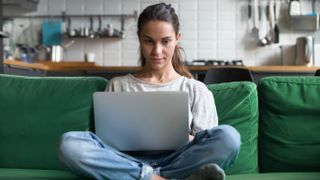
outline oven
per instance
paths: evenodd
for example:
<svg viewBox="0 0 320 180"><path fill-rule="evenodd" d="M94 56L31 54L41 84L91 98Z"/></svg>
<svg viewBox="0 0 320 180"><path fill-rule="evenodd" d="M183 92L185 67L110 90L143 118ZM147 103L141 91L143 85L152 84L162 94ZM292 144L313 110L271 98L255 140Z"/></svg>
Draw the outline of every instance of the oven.
<svg viewBox="0 0 320 180"><path fill-rule="evenodd" d="M187 62L187 65L190 66L244 66L243 60L239 59L230 60L216 59L196 59L190 62Z"/></svg>

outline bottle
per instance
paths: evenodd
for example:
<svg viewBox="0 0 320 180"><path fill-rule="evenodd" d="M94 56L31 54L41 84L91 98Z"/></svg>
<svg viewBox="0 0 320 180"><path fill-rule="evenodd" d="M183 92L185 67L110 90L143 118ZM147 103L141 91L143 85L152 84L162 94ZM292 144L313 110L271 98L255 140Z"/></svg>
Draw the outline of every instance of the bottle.
<svg viewBox="0 0 320 180"><path fill-rule="evenodd" d="M107 24L107 31L108 29L107 33L108 31L108 36L111 37L114 35L114 31L113 26L112 24Z"/></svg>
<svg viewBox="0 0 320 180"><path fill-rule="evenodd" d="M300 0L290 0L289 9L289 15L292 16L301 15L301 7Z"/></svg>

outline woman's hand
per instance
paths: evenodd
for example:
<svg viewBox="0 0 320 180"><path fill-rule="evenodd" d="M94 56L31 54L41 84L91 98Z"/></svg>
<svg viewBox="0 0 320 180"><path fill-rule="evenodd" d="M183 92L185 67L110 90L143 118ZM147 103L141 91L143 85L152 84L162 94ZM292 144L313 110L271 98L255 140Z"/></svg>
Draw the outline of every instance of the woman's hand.
<svg viewBox="0 0 320 180"><path fill-rule="evenodd" d="M194 138L194 136L193 135L189 135L189 142L191 142Z"/></svg>

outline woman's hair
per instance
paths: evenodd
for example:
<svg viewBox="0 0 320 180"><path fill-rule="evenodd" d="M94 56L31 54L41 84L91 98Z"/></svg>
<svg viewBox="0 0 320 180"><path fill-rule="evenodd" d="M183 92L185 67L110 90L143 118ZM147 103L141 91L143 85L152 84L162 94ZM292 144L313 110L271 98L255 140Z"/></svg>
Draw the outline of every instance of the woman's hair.
<svg viewBox="0 0 320 180"><path fill-rule="evenodd" d="M150 21L161 21L169 23L173 26L175 33L178 34L179 32L180 25L178 17L174 9L170 4L160 3L159 4L155 4L147 7L143 11L139 16L138 21L138 25L137 23L138 29L137 33L139 37L141 32L141 31L144 25ZM181 53L182 48L177 45L175 48L174 53L172 59L172 64L176 72L183 76L187 77L188 78L192 78L192 74L189 71L184 65L183 57ZM145 64L145 59L142 53L141 48L140 51L140 62L143 67Z"/></svg>

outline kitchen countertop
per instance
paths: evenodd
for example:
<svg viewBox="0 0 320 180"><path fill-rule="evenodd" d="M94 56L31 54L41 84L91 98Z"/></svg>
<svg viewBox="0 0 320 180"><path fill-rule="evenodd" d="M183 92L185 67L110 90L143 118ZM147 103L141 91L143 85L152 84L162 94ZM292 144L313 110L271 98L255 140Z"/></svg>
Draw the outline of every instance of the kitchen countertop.
<svg viewBox="0 0 320 180"><path fill-rule="evenodd" d="M142 67L134 66L102 66L89 62L59 62L41 61L37 61L30 63L21 61L13 60L4 60L4 64L9 66L13 66L23 68L29 68L38 70L51 71L66 71L87 70L110 71L135 71L140 69ZM211 68L228 67L235 67L242 68L240 67L246 68L254 72L311 72L315 71L320 68L320 66L313 66L309 67L305 66L188 66L190 71L205 71Z"/></svg>
<svg viewBox="0 0 320 180"><path fill-rule="evenodd" d="M13 66L17 67L34 69L38 70L51 71L62 71L83 70L111 70L109 71L116 70L114 71L121 70L139 70L140 68L141 67L131 66L104 66L96 65L95 63L91 62L79 62L81 61L73 62L65 62L67 61L60 62L40 61L30 62L32 63L15 60L4 60L4 64L9 66Z"/></svg>

